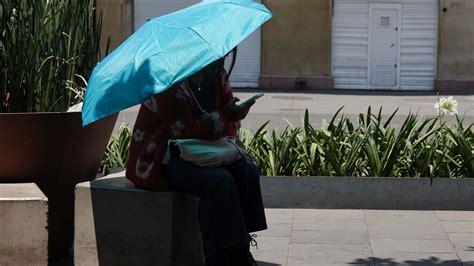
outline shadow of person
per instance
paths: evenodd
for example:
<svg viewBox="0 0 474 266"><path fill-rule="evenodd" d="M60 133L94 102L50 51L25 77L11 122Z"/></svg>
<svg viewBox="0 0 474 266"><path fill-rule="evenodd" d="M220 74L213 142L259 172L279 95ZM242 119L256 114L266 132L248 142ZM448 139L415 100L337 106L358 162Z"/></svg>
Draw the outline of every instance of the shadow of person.
<svg viewBox="0 0 474 266"><path fill-rule="evenodd" d="M376 257L360 258L348 263L350 265L363 265L392 266L401 265L418 266L439 265L443 265L449 266L454 265L458 266L463 265L461 261L457 260L443 260L434 256L432 256L426 259L406 260L396 260L393 258L384 258Z"/></svg>
<svg viewBox="0 0 474 266"><path fill-rule="evenodd" d="M257 261L258 265L261 266L279 266L282 264L277 264L269 262L259 261Z"/></svg>

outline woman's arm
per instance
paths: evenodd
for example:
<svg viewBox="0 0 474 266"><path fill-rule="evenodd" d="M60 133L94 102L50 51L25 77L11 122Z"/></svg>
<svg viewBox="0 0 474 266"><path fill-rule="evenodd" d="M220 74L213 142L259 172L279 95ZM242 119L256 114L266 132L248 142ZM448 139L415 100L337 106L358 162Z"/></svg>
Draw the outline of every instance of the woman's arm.
<svg viewBox="0 0 474 266"><path fill-rule="evenodd" d="M218 110L211 113L208 117L200 119L193 119L192 112L193 104L193 100L192 96L184 82L181 82L166 91L153 96L144 103L151 111L157 110L155 112L159 117L168 133L174 138L189 138L212 139L216 139L225 135L232 123Z"/></svg>
<svg viewBox="0 0 474 266"><path fill-rule="evenodd" d="M227 117L231 117L232 122L226 129L225 135L233 137L236 137L239 129L240 129L241 125L240 121L245 118L248 113L250 108L255 102L251 102L245 107L239 106L227 107L233 110L226 110ZM236 98L234 98L232 90L230 85L230 81L227 78L227 74L224 70L220 82L222 89L220 94L221 100L220 98L221 104L223 109L230 105L235 105Z"/></svg>

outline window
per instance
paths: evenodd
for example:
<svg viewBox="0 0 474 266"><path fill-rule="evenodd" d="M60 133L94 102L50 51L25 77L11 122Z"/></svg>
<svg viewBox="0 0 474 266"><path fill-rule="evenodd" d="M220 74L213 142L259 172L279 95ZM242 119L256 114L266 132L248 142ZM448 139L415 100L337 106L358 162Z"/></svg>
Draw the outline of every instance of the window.
<svg viewBox="0 0 474 266"><path fill-rule="evenodd" d="M390 17L381 17L381 26L390 26Z"/></svg>

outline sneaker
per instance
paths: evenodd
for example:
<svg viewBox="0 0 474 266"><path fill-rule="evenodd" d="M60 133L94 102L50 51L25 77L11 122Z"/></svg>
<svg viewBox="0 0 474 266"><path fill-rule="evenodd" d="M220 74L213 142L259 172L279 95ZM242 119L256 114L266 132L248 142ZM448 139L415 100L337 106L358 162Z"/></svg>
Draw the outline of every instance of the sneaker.
<svg viewBox="0 0 474 266"><path fill-rule="evenodd" d="M249 241L249 243L251 247L256 247L257 251L258 249L258 244L256 240L257 236L256 234L250 234L248 235Z"/></svg>
<svg viewBox="0 0 474 266"><path fill-rule="evenodd" d="M248 238L249 242L240 244L229 249L230 259L230 265L233 266L258 266L257 262L256 261L250 251L250 247L256 247L258 250L258 245L256 240L254 239L258 236L255 234L250 235L249 233Z"/></svg>
<svg viewBox="0 0 474 266"><path fill-rule="evenodd" d="M249 239L249 246L251 247L255 247L257 250L258 248L258 244L256 240L257 235L255 234L250 234L248 235ZM249 250L247 255L249 263L249 265L254 266L258 266L257 262L256 261L250 251L251 250Z"/></svg>
<svg viewBox="0 0 474 266"><path fill-rule="evenodd" d="M248 261L250 266L258 266L258 264L254 258L250 251L248 253Z"/></svg>
<svg viewBox="0 0 474 266"><path fill-rule="evenodd" d="M228 266L232 265L230 262L230 257L227 250L224 250L217 252L211 256L205 258L206 266Z"/></svg>
<svg viewBox="0 0 474 266"><path fill-rule="evenodd" d="M248 247L242 246L235 246L229 249L230 259L230 265L233 266L252 266L248 257L249 250Z"/></svg>

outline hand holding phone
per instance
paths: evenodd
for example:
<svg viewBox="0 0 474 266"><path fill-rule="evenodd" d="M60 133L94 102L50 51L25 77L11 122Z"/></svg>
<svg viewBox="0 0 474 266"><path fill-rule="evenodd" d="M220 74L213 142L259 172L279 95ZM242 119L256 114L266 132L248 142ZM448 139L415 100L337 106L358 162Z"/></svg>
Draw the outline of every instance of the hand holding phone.
<svg viewBox="0 0 474 266"><path fill-rule="evenodd" d="M235 121L244 119L247 115L249 111L251 106L255 103L255 100L263 96L265 94L261 93L260 93L253 96L240 104L236 104L236 102L240 100L239 99L234 97L234 98L229 101L223 108L223 111L224 115L232 121Z"/></svg>
<svg viewBox="0 0 474 266"><path fill-rule="evenodd" d="M241 103L240 102L240 106L245 106L259 98L260 98L265 94L263 93L258 93Z"/></svg>

